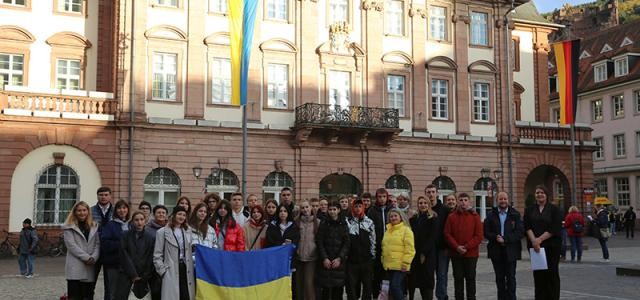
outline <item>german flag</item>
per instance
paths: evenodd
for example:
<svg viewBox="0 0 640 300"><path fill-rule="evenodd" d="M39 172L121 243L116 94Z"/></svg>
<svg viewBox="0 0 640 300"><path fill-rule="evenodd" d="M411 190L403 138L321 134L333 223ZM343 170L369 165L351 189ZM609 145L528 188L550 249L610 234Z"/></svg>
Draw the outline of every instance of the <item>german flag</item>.
<svg viewBox="0 0 640 300"><path fill-rule="evenodd" d="M558 79L560 104L560 124L574 124L577 104L577 85L579 77L579 62L580 40L572 40L570 41L565 41L553 44L553 48L555 56L556 62Z"/></svg>

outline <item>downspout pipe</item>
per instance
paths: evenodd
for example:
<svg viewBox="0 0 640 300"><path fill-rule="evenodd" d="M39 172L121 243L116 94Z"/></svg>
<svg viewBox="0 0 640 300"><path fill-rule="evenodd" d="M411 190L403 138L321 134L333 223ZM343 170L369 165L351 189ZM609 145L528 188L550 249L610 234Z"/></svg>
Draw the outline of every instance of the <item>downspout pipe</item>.
<svg viewBox="0 0 640 300"><path fill-rule="evenodd" d="M133 185L133 177L134 145L133 147L134 140L135 96L134 66L134 62L135 54L134 56L135 42L135 0L131 0L131 30L130 55L129 78L130 82L129 101L129 116L130 118L129 123L128 146L128 200L131 204L133 195L132 189Z"/></svg>

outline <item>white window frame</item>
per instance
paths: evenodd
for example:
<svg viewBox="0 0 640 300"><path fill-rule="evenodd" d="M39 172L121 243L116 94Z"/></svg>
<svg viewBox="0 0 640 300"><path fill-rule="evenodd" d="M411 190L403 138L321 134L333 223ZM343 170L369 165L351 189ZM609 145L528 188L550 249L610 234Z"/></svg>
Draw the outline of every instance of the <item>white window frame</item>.
<svg viewBox="0 0 640 300"><path fill-rule="evenodd" d="M616 203L619 207L624 205L625 207L630 205L630 183L628 177L621 177L619 178L614 178L615 195Z"/></svg>
<svg viewBox="0 0 640 300"><path fill-rule="evenodd" d="M2 4L1 2L0 4L6 5L21 6L26 6L28 0L21 0L19 1L22 1L22 4L18 4L15 2L19 0L17 0L9 0L9 2L5 2L8 0L2 0Z"/></svg>
<svg viewBox="0 0 640 300"><path fill-rule="evenodd" d="M177 90L178 84L177 80L178 70L178 53L153 52L152 81L152 100L173 101L177 100ZM174 60L173 70L170 69L171 65L164 64L168 61L170 64L170 59ZM161 89L155 89L156 82L161 84ZM161 67L157 68L158 64L157 59L161 59ZM169 89L172 82L173 84L173 90ZM160 95L156 95L156 91L159 91ZM155 79L159 77L159 81ZM170 81L173 77L173 82Z"/></svg>
<svg viewBox="0 0 640 300"><path fill-rule="evenodd" d="M229 13L228 12L227 0L209 0L209 12L223 14Z"/></svg>
<svg viewBox="0 0 640 300"><path fill-rule="evenodd" d="M473 112L473 120L476 122L482 122L486 123L490 122L491 116L490 98L491 94L490 89L490 84L486 82L474 82L472 88L473 104L472 108ZM482 95L486 91L486 96Z"/></svg>
<svg viewBox="0 0 640 300"><path fill-rule="evenodd" d="M58 10L62 12L71 13L82 13L83 7L83 1L85 0L58 0Z"/></svg>
<svg viewBox="0 0 640 300"><path fill-rule="evenodd" d="M64 89L79 90L81 87L81 76L82 72L81 67L81 61L78 59L74 59L58 58L56 61L56 89ZM72 70L72 63L77 63L78 67L73 69L77 69L79 74L71 74L70 71ZM60 67L61 63L65 65L65 69L68 73L60 73ZM78 83L77 87L72 86L71 83L76 79ZM64 80L64 84L60 86L60 80Z"/></svg>
<svg viewBox="0 0 640 300"><path fill-rule="evenodd" d="M594 82L601 82L607 80L607 64L608 63L604 62L603 63L597 64L593 66L594 78Z"/></svg>
<svg viewBox="0 0 640 300"><path fill-rule="evenodd" d="M629 71L628 68L628 56L624 56L626 57L615 59L614 62L614 75L615 77L619 77L627 75Z"/></svg>
<svg viewBox="0 0 640 300"><path fill-rule="evenodd" d="M449 97L448 80L444 79L431 79L431 115L432 119L441 120L449 120ZM441 91L444 87L444 93Z"/></svg>
<svg viewBox="0 0 640 300"><path fill-rule="evenodd" d="M212 61L212 91L211 102L214 104L221 104L230 105L232 96L231 88L231 64L230 59L226 58L215 57Z"/></svg>
<svg viewBox="0 0 640 300"><path fill-rule="evenodd" d="M611 97L612 99L612 104L613 108L612 112L613 114L612 118L615 119L624 117L624 96L623 94L619 94Z"/></svg>
<svg viewBox="0 0 640 300"><path fill-rule="evenodd" d="M592 122L599 122L603 121L603 100L601 99L596 99L598 100L593 100L591 103L591 110Z"/></svg>
<svg viewBox="0 0 640 300"><path fill-rule="evenodd" d="M331 70L329 73L329 97L328 102L333 109L338 106L343 109L347 109L351 104L350 97L351 99L351 73L347 71Z"/></svg>
<svg viewBox="0 0 640 300"><path fill-rule="evenodd" d="M400 36L404 35L404 1L400 0L385 0L384 19L384 33L388 35L396 35Z"/></svg>
<svg viewBox="0 0 640 300"><path fill-rule="evenodd" d="M596 187L596 190L597 196L608 196L608 184L606 176L605 178L595 178L594 181L594 187Z"/></svg>
<svg viewBox="0 0 640 300"><path fill-rule="evenodd" d="M178 0L155 0L155 4L158 6L169 7L178 7Z"/></svg>
<svg viewBox="0 0 640 300"><path fill-rule="evenodd" d="M429 32L431 39L436 40L442 41L447 40L447 8L440 6L430 6L429 11Z"/></svg>
<svg viewBox="0 0 640 300"><path fill-rule="evenodd" d="M328 18L329 26L338 22L349 22L349 18L350 10L349 6L350 0L327 0L329 8L328 14ZM337 17L342 16L343 18Z"/></svg>
<svg viewBox="0 0 640 300"><path fill-rule="evenodd" d="M160 178L160 183L144 183L143 198L145 193L149 192L152 193L158 193L158 199L157 204L167 205L165 198L165 193L176 193L176 202L180 196L181 186L181 182L179 177L175 171L167 168L163 168L159 174ZM177 184L164 182L166 181L162 180L169 177L168 176L175 177ZM157 169L155 169L145 176L145 182L148 176L153 176L153 172ZM165 170L170 173L168 175L164 175Z"/></svg>
<svg viewBox="0 0 640 300"><path fill-rule="evenodd" d="M288 4L289 6L288 0L267 0L266 2L267 18L273 20L288 21Z"/></svg>
<svg viewBox="0 0 640 300"><path fill-rule="evenodd" d="M283 64L269 63L267 67L267 99L268 97L267 105L269 108L282 109L287 109L289 100L288 86L289 84L289 65Z"/></svg>
<svg viewBox="0 0 640 300"><path fill-rule="evenodd" d="M61 199L61 189L76 189L75 195L76 197L74 203L80 200L80 179L76 171L65 165L58 165L56 166L50 166L43 170L43 171L38 178L35 185L35 196L34 194L35 201L34 214L33 218L36 224L41 225L47 224L54 225L59 225L65 222L65 218L60 216L60 205L62 200L72 200L70 199ZM53 202L54 200L54 219L53 223L42 223L38 217L38 201L46 201L43 199L38 199L38 190L41 189L55 189ZM50 169L56 168L55 179L55 183L40 183L39 181L41 176ZM75 184L68 183L66 184L61 183L62 176L61 172L63 168L67 168L71 172L69 176L73 176L77 179ZM69 211L72 209L69 206Z"/></svg>
<svg viewBox="0 0 640 300"><path fill-rule="evenodd" d="M470 41L472 45L489 46L489 14L484 12L471 11L470 14Z"/></svg>
<svg viewBox="0 0 640 300"><path fill-rule="evenodd" d="M403 75L389 74L386 79L386 83L387 89L386 91L387 95L388 107L398 109L399 117L405 117L406 86L406 77ZM399 85L402 89L398 89Z"/></svg>
<svg viewBox="0 0 640 300"><path fill-rule="evenodd" d="M636 155L636 156L640 157L640 131L636 131L635 133Z"/></svg>
<svg viewBox="0 0 640 300"><path fill-rule="evenodd" d="M640 114L640 90L637 90L633 91L633 92L635 104L635 112L636 114Z"/></svg>
<svg viewBox="0 0 640 300"><path fill-rule="evenodd" d="M238 180L236 174L229 170L220 170L218 176L212 179L212 185L207 183L206 188L206 192L208 193L212 192L218 194L220 198L229 200L231 195L239 190ZM222 184L226 180L224 176L230 176L235 179L236 185L228 185Z"/></svg>
<svg viewBox="0 0 640 300"><path fill-rule="evenodd" d="M560 121L560 109L558 108L552 108L551 113L551 119L553 122L554 123L559 123Z"/></svg>
<svg viewBox="0 0 640 300"><path fill-rule="evenodd" d="M625 135L623 134L618 134L613 136L613 138L614 154L615 158L622 158L626 157L626 144Z"/></svg>
<svg viewBox="0 0 640 300"><path fill-rule="evenodd" d="M9 69L4 69L0 68L0 76L6 79L7 83L5 84L4 81L0 81L0 87L6 85L10 85L23 86L24 84L24 66L25 64L24 59L24 55L20 54L10 53L0 53L0 55L4 55L8 56L8 61ZM12 79L19 75L20 81L15 84ZM22 62L16 64L15 57L22 57ZM19 65L22 66L20 70L15 69L13 68Z"/></svg>
<svg viewBox="0 0 640 300"><path fill-rule="evenodd" d="M603 145L604 141L603 137L594 137L593 140L596 145L597 149L593 153L593 159L596 160L603 160L605 159L604 154L605 156L605 150Z"/></svg>

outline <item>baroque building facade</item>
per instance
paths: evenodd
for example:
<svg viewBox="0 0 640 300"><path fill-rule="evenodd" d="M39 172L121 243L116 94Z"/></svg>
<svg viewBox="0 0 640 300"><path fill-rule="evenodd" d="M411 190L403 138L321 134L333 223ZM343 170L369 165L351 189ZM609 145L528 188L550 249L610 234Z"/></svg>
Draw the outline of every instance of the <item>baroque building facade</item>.
<svg viewBox="0 0 640 300"><path fill-rule="evenodd" d="M494 205L493 197L498 190L510 191L515 208L522 209L535 184L546 184L564 207L570 196L569 129L549 122L547 66L548 41L545 36L559 27L540 20L533 4L515 0L516 12L510 12L511 0L445 1L266 0L258 7L249 72L247 115L248 121L247 192L275 199L283 186L293 187L295 199L359 194L385 186L394 193L406 192L415 197L431 182L439 186L442 195L455 191L472 193L481 214ZM0 226L15 231L24 217L34 217L38 226L57 226L73 199L95 203L94 189L103 184L114 187L114 198L174 205L179 194L199 199L205 190L227 197L241 187L241 108L230 104L229 22L225 0L82 1L58 0L55 7L73 11L60 14L52 6L29 1L0 6L0 52L11 65L0 97L1 159ZM592 183L591 136L589 127L578 127L578 192ZM35 15L63 24L74 21L78 26L55 28L25 22ZM75 36L64 41L53 39L54 31ZM30 81L11 81L18 72ZM15 57L27 62L14 68ZM58 57L56 44L65 49ZM68 78L79 80L67 87Z"/></svg>

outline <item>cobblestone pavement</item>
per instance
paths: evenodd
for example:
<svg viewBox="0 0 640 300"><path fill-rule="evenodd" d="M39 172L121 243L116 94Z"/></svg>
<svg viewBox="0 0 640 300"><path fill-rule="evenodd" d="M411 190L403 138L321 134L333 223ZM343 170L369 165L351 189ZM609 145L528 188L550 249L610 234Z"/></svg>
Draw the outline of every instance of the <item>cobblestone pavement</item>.
<svg viewBox="0 0 640 300"><path fill-rule="evenodd" d="M588 248L583 255L583 264L561 263L560 267L562 299L608 299L625 300L638 299L640 292L640 278L634 277L615 276L615 266L635 266L640 267L640 239L627 240L620 236L610 239L611 262L607 263L601 262L601 252L597 240L590 238L584 238ZM6 259L0 261L0 299L40 300L47 299L57 300L66 291L66 282L64 278L64 257L52 258L37 258L35 263L36 273L34 279L26 279L18 276L18 265L16 260ZM496 299L496 292L491 264L483 251L478 263L477 280L477 299ZM524 259L518 263L517 284L518 288L517 292L519 299L533 299L533 279L527 255L523 253ZM96 289L96 299L101 299L103 289L100 277ZM449 289L449 296L453 297L453 281L450 270Z"/></svg>

